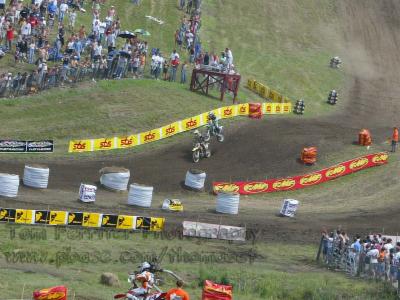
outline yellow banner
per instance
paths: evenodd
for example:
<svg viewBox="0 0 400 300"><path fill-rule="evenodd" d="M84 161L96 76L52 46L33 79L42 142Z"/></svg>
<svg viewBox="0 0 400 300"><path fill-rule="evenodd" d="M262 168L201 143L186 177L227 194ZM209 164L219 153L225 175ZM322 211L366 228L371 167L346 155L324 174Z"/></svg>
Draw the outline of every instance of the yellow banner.
<svg viewBox="0 0 400 300"><path fill-rule="evenodd" d="M200 115L192 117L191 118L185 119L182 122L182 127L183 131L186 131L191 130L197 128L201 126L200 119Z"/></svg>
<svg viewBox="0 0 400 300"><path fill-rule="evenodd" d="M33 211L31 210L20 209L16 209L16 212L15 223L24 224L32 224L33 222Z"/></svg>
<svg viewBox="0 0 400 300"><path fill-rule="evenodd" d="M223 107L219 110L221 110L221 117L222 119L229 118L237 116L236 106L234 105L230 106Z"/></svg>
<svg viewBox="0 0 400 300"><path fill-rule="evenodd" d="M160 131L159 129L155 129L146 132L140 133L140 138L141 144L143 144L153 142L158 140L161 138L160 135Z"/></svg>
<svg viewBox="0 0 400 300"><path fill-rule="evenodd" d="M116 228L119 229L124 229L131 230L135 229L134 224L135 226L134 221L135 217L134 216L120 215L119 214Z"/></svg>
<svg viewBox="0 0 400 300"><path fill-rule="evenodd" d="M165 219L163 218L156 218L152 217L151 220L150 231L162 231L164 227Z"/></svg>
<svg viewBox="0 0 400 300"><path fill-rule="evenodd" d="M71 140L69 144L69 152L83 152L92 151L91 146L91 140L89 139L85 139L87 140Z"/></svg>
<svg viewBox="0 0 400 300"><path fill-rule="evenodd" d="M179 122L175 122L166 126L162 127L162 138L166 138L174 135L181 132L179 124Z"/></svg>
<svg viewBox="0 0 400 300"><path fill-rule="evenodd" d="M208 120L208 114L212 112L220 119L230 118L237 116L248 116L249 112L249 104L247 103L242 104L227 106L212 110L193 117L178 121L160 128L159 128L133 135L95 139L77 140L71 140L69 144L69 152L80 152L106 150L127 148L155 141L175 135L175 134L194 129L207 124ZM263 113L269 114L282 113L289 113L291 110L290 100L286 97L284 97L274 90L270 90L267 86L262 85L254 81L253 86L259 89L260 93L271 96L277 101L286 102L287 106L283 106L278 107L273 103L269 103L264 106Z"/></svg>
<svg viewBox="0 0 400 300"><path fill-rule="evenodd" d="M241 104L237 105L237 115L240 116L248 116L249 114L249 104L247 103L243 104Z"/></svg>
<svg viewBox="0 0 400 300"><path fill-rule="evenodd" d="M67 212L65 211L50 211L50 215L49 224L52 225L66 225L67 223Z"/></svg>
<svg viewBox="0 0 400 300"><path fill-rule="evenodd" d="M108 138L94 139L94 151L105 150L110 150L115 148L115 147L114 137L113 137Z"/></svg>
<svg viewBox="0 0 400 300"><path fill-rule="evenodd" d="M125 136L117 137L117 148L121 149L126 148L133 147L139 144L137 139L137 135L132 135L128 136Z"/></svg>
<svg viewBox="0 0 400 300"><path fill-rule="evenodd" d="M97 213L92 213L84 212L83 215L83 219L82 226L85 227L100 227L101 214Z"/></svg>

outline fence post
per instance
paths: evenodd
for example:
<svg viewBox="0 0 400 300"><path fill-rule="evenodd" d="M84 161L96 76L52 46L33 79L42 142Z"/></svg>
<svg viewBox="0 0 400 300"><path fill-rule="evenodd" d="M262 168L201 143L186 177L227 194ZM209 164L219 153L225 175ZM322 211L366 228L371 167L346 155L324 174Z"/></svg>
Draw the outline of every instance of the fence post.
<svg viewBox="0 0 400 300"><path fill-rule="evenodd" d="M317 254L316 261L319 262L320 258L320 256L323 244L324 237L322 234L321 239L319 245L318 253Z"/></svg>

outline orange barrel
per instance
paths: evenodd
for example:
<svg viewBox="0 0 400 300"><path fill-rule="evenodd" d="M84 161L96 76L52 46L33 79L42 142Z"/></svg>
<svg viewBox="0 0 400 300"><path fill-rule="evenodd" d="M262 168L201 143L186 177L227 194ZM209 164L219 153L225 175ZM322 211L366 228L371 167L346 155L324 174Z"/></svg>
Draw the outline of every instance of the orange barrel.
<svg viewBox="0 0 400 300"><path fill-rule="evenodd" d="M317 156L317 148L315 147L308 147L303 149L301 153L301 161L306 164L313 164L316 162Z"/></svg>
<svg viewBox="0 0 400 300"><path fill-rule="evenodd" d="M255 119L260 119L262 116L262 107L261 103L249 103L249 117Z"/></svg>

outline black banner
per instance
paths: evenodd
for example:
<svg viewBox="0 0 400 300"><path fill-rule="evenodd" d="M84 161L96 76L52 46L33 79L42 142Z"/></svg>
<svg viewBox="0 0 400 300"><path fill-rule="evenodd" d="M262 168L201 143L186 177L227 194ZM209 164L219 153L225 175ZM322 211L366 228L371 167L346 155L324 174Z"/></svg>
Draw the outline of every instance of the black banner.
<svg viewBox="0 0 400 300"><path fill-rule="evenodd" d="M54 144L53 140L33 141L28 141L6 140L0 140L0 153L24 153L28 152L33 153L50 153L54 151Z"/></svg>
<svg viewBox="0 0 400 300"><path fill-rule="evenodd" d="M81 212L69 212L68 215L68 225L73 225L82 226L83 220L83 213Z"/></svg>
<svg viewBox="0 0 400 300"><path fill-rule="evenodd" d="M14 223L15 222L16 214L16 209L14 209L4 208L6 209L0 208L0 222Z"/></svg>

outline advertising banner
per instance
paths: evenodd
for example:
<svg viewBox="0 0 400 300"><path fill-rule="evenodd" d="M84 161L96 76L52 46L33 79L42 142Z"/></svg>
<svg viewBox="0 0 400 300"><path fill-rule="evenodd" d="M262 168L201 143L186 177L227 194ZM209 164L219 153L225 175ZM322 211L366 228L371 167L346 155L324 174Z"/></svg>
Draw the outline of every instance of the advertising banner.
<svg viewBox="0 0 400 300"><path fill-rule="evenodd" d="M138 143L137 135L131 135L129 136L125 136L117 137L117 147L118 149L122 149L136 146Z"/></svg>
<svg viewBox="0 0 400 300"><path fill-rule="evenodd" d="M16 216L15 223L22 224L31 224L35 221L33 219L34 211L30 210L21 209L17 209L16 212Z"/></svg>
<svg viewBox="0 0 400 300"><path fill-rule="evenodd" d="M0 208L0 222L13 223L15 222L16 214L16 209L4 208Z"/></svg>
<svg viewBox="0 0 400 300"><path fill-rule="evenodd" d="M69 143L69 152L76 153L92 151L97 151L128 148L170 137L176 134L198 128L207 124L209 111L165 126L148 131L132 135L94 139L72 140ZM227 106L211 110L219 119L224 119L239 116L249 116L249 103ZM263 103L262 114L288 113L291 112L291 103ZM269 87L264 87L265 91L269 91ZM18 149L19 144L15 144L16 149Z"/></svg>
<svg viewBox="0 0 400 300"><path fill-rule="evenodd" d="M25 153L29 152L30 153L50 153L54 151L54 144L53 140L33 141L6 140L0 140L0 153Z"/></svg>
<svg viewBox="0 0 400 300"><path fill-rule="evenodd" d="M244 181L231 183L221 182L213 182L213 188L215 193L222 192L237 192L244 195L248 195L260 193L265 193L300 189L306 187L315 185L343 176L365 169L381 165L386 164L388 160L388 154L385 152L381 152L360 157L347 161L325 169L308 174L280 179L274 179L259 181L254 181L248 182Z"/></svg>
<svg viewBox="0 0 400 300"><path fill-rule="evenodd" d="M162 127L162 138L166 138L172 136L181 132L180 127L180 126L179 122L175 122L166 126Z"/></svg>
<svg viewBox="0 0 400 300"><path fill-rule="evenodd" d="M115 148L115 141L114 137L112 137L108 138L94 139L94 151L105 150L110 150Z"/></svg>
<svg viewBox="0 0 400 300"><path fill-rule="evenodd" d="M155 129L142 133L140 133L140 143L143 144L144 144L156 141L160 139L160 131L159 129Z"/></svg>
<svg viewBox="0 0 400 300"><path fill-rule="evenodd" d="M93 151L92 148L92 140L88 139L84 140L71 140L69 144L69 152L84 152Z"/></svg>
<svg viewBox="0 0 400 300"><path fill-rule="evenodd" d="M85 212L83 214L83 219L82 226L85 227L92 227L96 228L101 226L101 214L97 213L93 213Z"/></svg>

